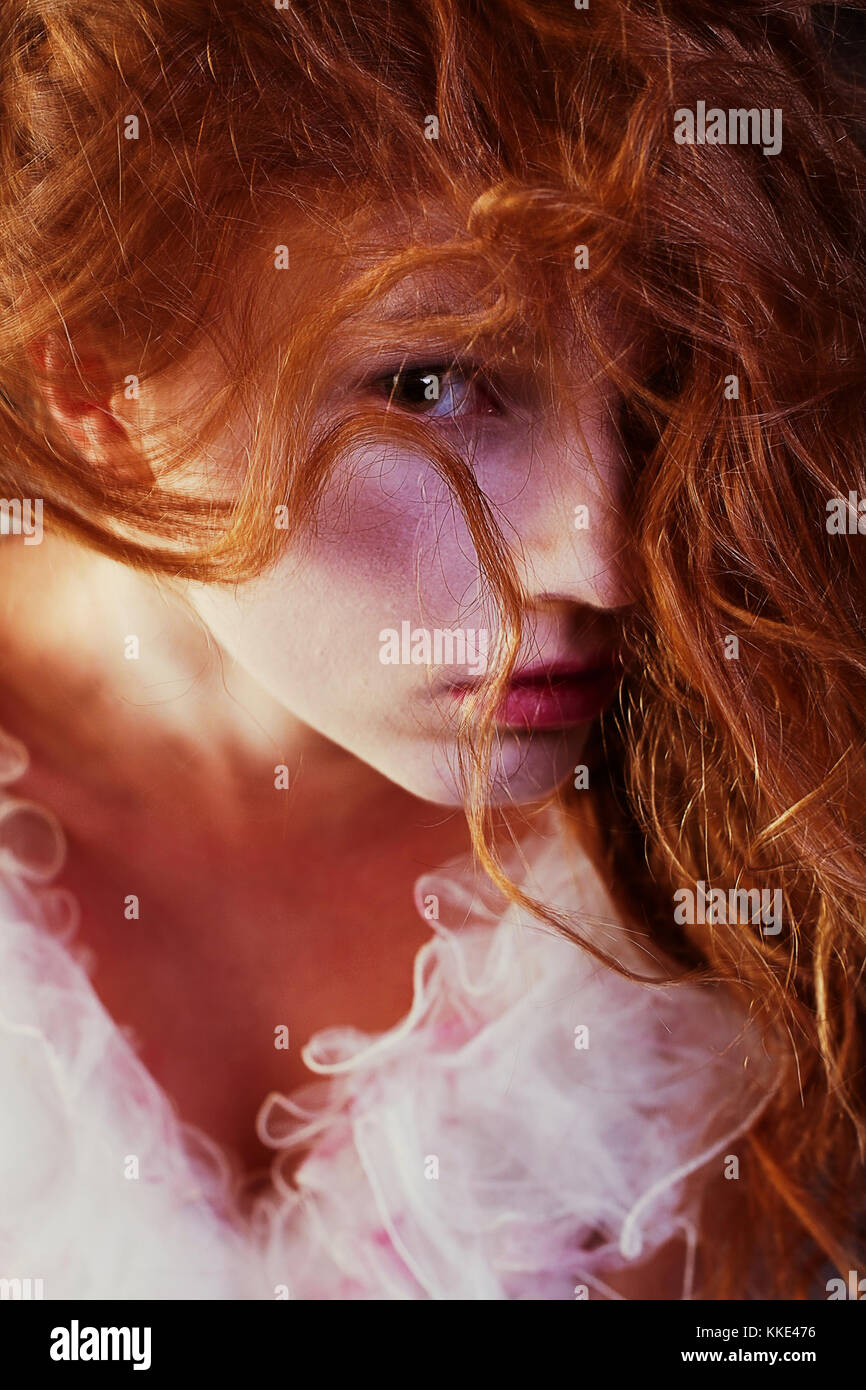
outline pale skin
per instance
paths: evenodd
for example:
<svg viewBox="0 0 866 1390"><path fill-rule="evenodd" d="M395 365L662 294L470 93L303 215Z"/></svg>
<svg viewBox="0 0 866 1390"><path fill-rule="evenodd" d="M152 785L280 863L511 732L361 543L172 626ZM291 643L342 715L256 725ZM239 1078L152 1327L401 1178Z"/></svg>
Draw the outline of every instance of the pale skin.
<svg viewBox="0 0 866 1390"><path fill-rule="evenodd" d="M371 449L353 460L352 510L327 508L347 479L335 479L317 540L250 583L229 589L188 584L181 595L55 536L34 549L2 547L0 724L28 745L31 767L14 791L54 809L66 829L69 853L59 879L83 904L79 940L94 952L93 983L113 1018L133 1031L145 1064L187 1119L223 1145L246 1170L262 1167L270 1156L254 1135L255 1114L268 1091L290 1092L311 1079L299 1052L313 1032L337 1023L377 1032L396 1023L410 1003L413 958L431 930L412 905L415 878L471 847L454 772L454 712L428 669L379 662L379 631L403 620L445 627L477 627L493 618L477 601L477 565L464 521L422 455ZM555 441L541 418L496 416L455 377L429 428L473 432L478 480L521 545L521 574L530 596L523 650L527 660L576 655L612 635L619 611L633 600L614 504L623 472L602 387L587 388L584 416L591 452ZM119 394L82 399L60 350L46 358L46 396L56 420L95 468L148 469L147 432L139 408ZM554 731L503 737L497 798L532 812L580 759L588 723ZM682 1252L667 1252L647 1272L616 1285L629 1296L678 1296ZM576 531L573 507L589 498L597 524ZM288 1052L272 1044L279 1024L291 1030ZM127 895L139 897L140 919L124 918ZM275 771L287 767L289 789L275 786ZM138 657L126 656L130 634L139 637Z"/></svg>

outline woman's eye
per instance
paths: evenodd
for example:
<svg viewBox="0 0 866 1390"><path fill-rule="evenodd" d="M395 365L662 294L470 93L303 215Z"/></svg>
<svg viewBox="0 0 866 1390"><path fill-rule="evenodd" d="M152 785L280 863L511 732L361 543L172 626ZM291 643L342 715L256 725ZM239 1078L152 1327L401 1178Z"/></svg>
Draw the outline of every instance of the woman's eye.
<svg viewBox="0 0 866 1390"><path fill-rule="evenodd" d="M477 372L468 372L455 367L432 366L406 369L381 379L380 386L390 405L430 418L447 420L464 416L497 414L497 407L489 390Z"/></svg>

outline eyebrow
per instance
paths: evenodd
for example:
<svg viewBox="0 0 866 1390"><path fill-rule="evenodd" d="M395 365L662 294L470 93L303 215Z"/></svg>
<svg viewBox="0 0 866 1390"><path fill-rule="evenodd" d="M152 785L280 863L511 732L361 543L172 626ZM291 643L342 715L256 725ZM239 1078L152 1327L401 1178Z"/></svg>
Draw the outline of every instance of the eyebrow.
<svg viewBox="0 0 866 1390"><path fill-rule="evenodd" d="M519 310L519 299L513 302L513 314L504 319L496 305L495 279L469 267L466 274L455 274L453 268L435 270L425 266L408 270L384 291L372 291L337 330L336 341L348 345L356 328L369 332L371 349L385 354L403 354L408 357L426 350L455 358L477 353L512 371L531 371L536 355L526 338L526 322ZM491 310L496 323L488 321Z"/></svg>
<svg viewBox="0 0 866 1390"><path fill-rule="evenodd" d="M373 301L383 322L404 318L409 314L431 317L465 312L467 306L478 306L484 302L485 290L489 290L493 281L489 268L485 275L480 264L470 262L469 258L452 258L450 265L432 266L428 264L409 269ZM455 259L459 262L463 273L457 274L454 263Z"/></svg>
<svg viewBox="0 0 866 1390"><path fill-rule="evenodd" d="M455 287L450 287L451 291L441 290L431 293L429 287L418 286L412 293L398 287L379 300L369 305L377 320L385 324L412 321L416 319L443 318L465 316L468 307L467 296L454 293Z"/></svg>

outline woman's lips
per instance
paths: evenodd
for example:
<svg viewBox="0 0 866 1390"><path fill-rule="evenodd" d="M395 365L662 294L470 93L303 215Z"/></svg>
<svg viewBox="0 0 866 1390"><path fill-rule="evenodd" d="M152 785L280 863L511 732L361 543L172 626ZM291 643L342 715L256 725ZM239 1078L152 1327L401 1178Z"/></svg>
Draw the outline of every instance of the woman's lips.
<svg viewBox="0 0 866 1390"><path fill-rule="evenodd" d="M496 714L496 724L503 728L548 730L565 728L592 720L605 708L616 688L621 674L611 659L594 661L591 665L562 664L532 668L514 676L509 683ZM466 697L472 686L454 686L451 692L458 698Z"/></svg>

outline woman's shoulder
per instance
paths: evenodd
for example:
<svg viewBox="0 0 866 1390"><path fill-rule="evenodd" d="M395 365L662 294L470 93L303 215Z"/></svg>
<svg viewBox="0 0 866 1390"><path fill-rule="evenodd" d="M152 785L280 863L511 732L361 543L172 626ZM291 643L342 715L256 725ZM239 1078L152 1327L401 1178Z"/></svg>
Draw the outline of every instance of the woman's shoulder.
<svg viewBox="0 0 866 1390"><path fill-rule="evenodd" d="M130 1040L104 1009L89 978L87 953L76 945L77 904L70 894L50 882L62 858L62 834L52 816L40 808L5 794L0 803L0 1224L3 1230L1 1278L39 1280L47 1298L237 1297L245 1279L241 1245L220 1209L227 1183L216 1151L179 1120L169 1102L140 1061ZM3 741L0 753L11 771L13 746Z"/></svg>

